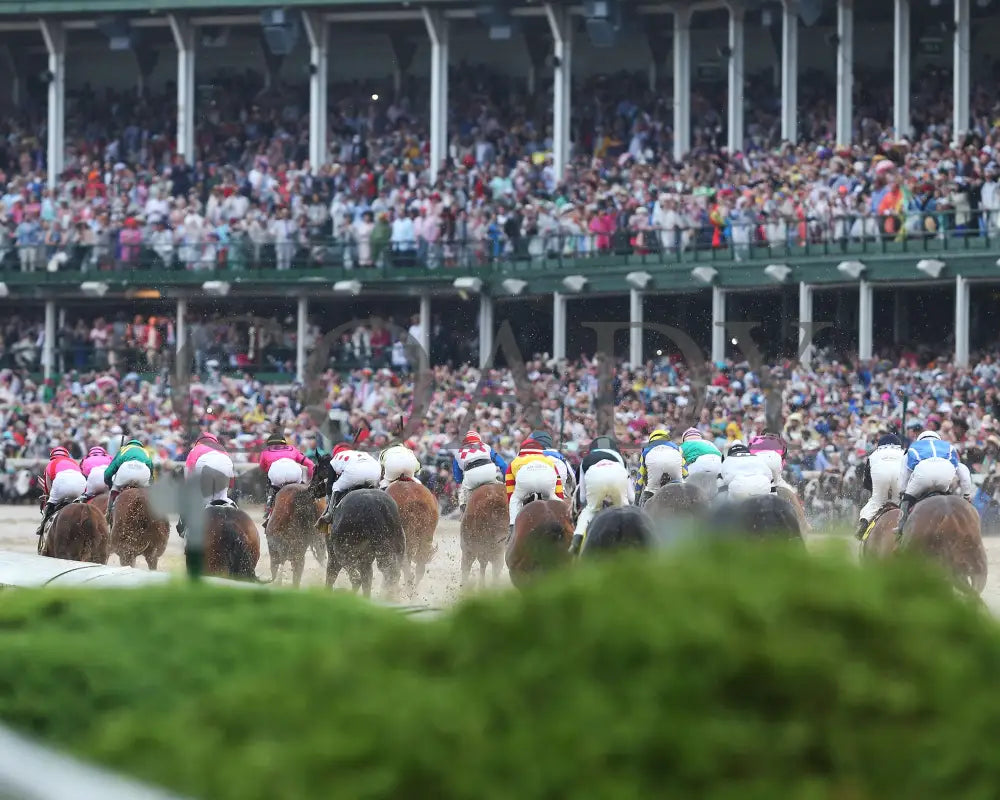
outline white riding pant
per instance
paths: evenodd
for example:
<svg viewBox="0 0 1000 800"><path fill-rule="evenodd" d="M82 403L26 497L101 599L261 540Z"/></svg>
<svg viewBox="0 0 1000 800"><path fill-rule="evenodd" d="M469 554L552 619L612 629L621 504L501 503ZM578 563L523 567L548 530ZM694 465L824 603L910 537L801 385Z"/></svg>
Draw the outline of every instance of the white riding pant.
<svg viewBox="0 0 1000 800"><path fill-rule="evenodd" d="M782 458L779 452L772 450L762 450L753 454L765 462L771 470L772 478L776 485L782 482Z"/></svg>
<svg viewBox="0 0 1000 800"><path fill-rule="evenodd" d="M395 446L386 450L383 456L383 474L381 486L385 487L391 482L403 477L413 479L420 468L420 462L411 450L403 446Z"/></svg>
<svg viewBox="0 0 1000 800"><path fill-rule="evenodd" d="M83 494L86 489L86 480L81 472L70 470L64 470L56 474L49 489L48 503L53 505L66 500L75 498Z"/></svg>
<svg viewBox="0 0 1000 800"><path fill-rule="evenodd" d="M552 464L541 461L531 461L518 469L515 479L515 485L509 503L509 523L513 525L524 504L524 499L533 494L539 495L544 499L554 500L559 499L556 490L558 482L558 473Z"/></svg>
<svg viewBox="0 0 1000 800"><path fill-rule="evenodd" d="M932 457L918 462L912 471L908 469L904 459L900 475L900 489L901 493L917 498L934 491L947 493L951 491L952 484L956 477L956 467L946 458Z"/></svg>
<svg viewBox="0 0 1000 800"><path fill-rule="evenodd" d="M458 496L459 506L467 505L469 497L474 490L480 486L499 481L499 470L495 464L491 462L462 472L463 477Z"/></svg>
<svg viewBox="0 0 1000 800"><path fill-rule="evenodd" d="M593 518L603 507L606 500L611 507L621 507L630 503L634 493L628 473L624 466L617 461L600 461L588 469L584 477L586 485L586 506L580 513L574 534L585 537L589 525Z"/></svg>
<svg viewBox="0 0 1000 800"><path fill-rule="evenodd" d="M871 474L872 494L870 499L861 510L859 518L870 522L877 511L888 502L898 502L900 497L899 485L900 473L900 465L906 455L898 447L890 450L882 450L876 449L869 458L869 469Z"/></svg>
<svg viewBox="0 0 1000 800"><path fill-rule="evenodd" d="M695 486L710 500L715 497L718 491L719 479L722 468L722 460L720 456L709 452L699 457L687 467L688 471L687 483Z"/></svg>
<svg viewBox="0 0 1000 800"><path fill-rule="evenodd" d="M286 485L304 483L305 470L302 465L290 458L281 458L276 461L269 467L267 475L268 480L271 486L278 489Z"/></svg>
<svg viewBox="0 0 1000 800"><path fill-rule="evenodd" d="M202 496L207 502L228 500L229 483L235 476L234 466L230 457L224 452L212 450L202 455L197 461L192 474L199 483ZM207 470L209 471L207 475L202 476Z"/></svg>
<svg viewBox="0 0 1000 800"><path fill-rule="evenodd" d="M382 474L381 464L369 455L359 453L346 464L340 475L331 487L331 492L344 492L360 487L377 488Z"/></svg>
<svg viewBox="0 0 1000 800"><path fill-rule="evenodd" d="M105 467L101 466L92 468L89 475L86 478L86 492L90 495L94 496L108 491L104 478Z"/></svg>
<svg viewBox="0 0 1000 800"><path fill-rule="evenodd" d="M681 452L670 447L658 446L649 451L645 456L646 476L646 491L655 492L661 485L662 480L665 475L668 482L681 480L683 473L683 458Z"/></svg>
<svg viewBox="0 0 1000 800"><path fill-rule="evenodd" d="M766 476L758 473L737 474L731 479L727 488L730 500L742 500L750 497L763 496L770 493L773 485L773 480L770 475Z"/></svg>
<svg viewBox="0 0 1000 800"><path fill-rule="evenodd" d="M144 488L149 486L151 479L151 471L147 465L139 461L126 461L119 466L112 479L112 489L119 491L125 488Z"/></svg>

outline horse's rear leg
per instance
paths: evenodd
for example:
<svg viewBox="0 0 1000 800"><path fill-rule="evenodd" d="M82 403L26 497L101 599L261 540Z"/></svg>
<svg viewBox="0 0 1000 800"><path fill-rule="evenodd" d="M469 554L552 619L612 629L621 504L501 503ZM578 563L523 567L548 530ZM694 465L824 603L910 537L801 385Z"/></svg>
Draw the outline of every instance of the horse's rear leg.
<svg viewBox="0 0 1000 800"><path fill-rule="evenodd" d="M148 552L144 554L144 558L147 564L149 571L156 571L158 563L158 556L154 553Z"/></svg>
<svg viewBox="0 0 1000 800"><path fill-rule="evenodd" d="M373 577L373 565L371 561L359 565L356 570L351 570L351 577L353 588L356 593L360 587L363 594L366 598L370 598L371 594Z"/></svg>
<svg viewBox="0 0 1000 800"><path fill-rule="evenodd" d="M327 588L332 588L338 577L343 567L340 561L331 553L328 558L326 572L326 584Z"/></svg>
<svg viewBox="0 0 1000 800"><path fill-rule="evenodd" d="M321 567L325 567L328 561L328 557L325 537L321 534L317 534L311 543L310 548L319 563Z"/></svg>
<svg viewBox="0 0 1000 800"><path fill-rule="evenodd" d="M300 585L304 569L305 559L305 550L296 553L291 556L292 576L293 587L298 588Z"/></svg>
<svg viewBox="0 0 1000 800"><path fill-rule="evenodd" d="M411 592L411 595L417 591L426 571L426 562L421 560L416 562L415 571L415 576Z"/></svg>
<svg viewBox="0 0 1000 800"><path fill-rule="evenodd" d="M462 554L461 573L461 585L464 587L468 581L474 559L468 551L463 550Z"/></svg>
<svg viewBox="0 0 1000 800"><path fill-rule="evenodd" d="M272 582L277 582L278 576L282 561L279 549L270 545L271 536L268 536L268 549L271 578Z"/></svg>

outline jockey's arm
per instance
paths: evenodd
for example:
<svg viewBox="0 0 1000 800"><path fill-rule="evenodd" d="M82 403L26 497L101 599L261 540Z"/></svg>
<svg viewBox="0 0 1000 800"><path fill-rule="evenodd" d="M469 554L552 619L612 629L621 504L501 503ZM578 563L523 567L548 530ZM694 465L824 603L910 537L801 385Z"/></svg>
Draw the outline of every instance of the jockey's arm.
<svg viewBox="0 0 1000 800"><path fill-rule="evenodd" d="M462 482L464 475L463 471L460 466L457 455L452 455L452 475L454 480L458 485Z"/></svg>
<svg viewBox="0 0 1000 800"><path fill-rule="evenodd" d="M901 460L899 479L899 491L901 495L905 494L908 481L912 473L912 469L909 464L909 456L907 455Z"/></svg>
<svg viewBox="0 0 1000 800"><path fill-rule="evenodd" d="M491 459L493 463L497 465L502 473L506 473L508 466L503 457L499 455L496 451L491 449Z"/></svg>

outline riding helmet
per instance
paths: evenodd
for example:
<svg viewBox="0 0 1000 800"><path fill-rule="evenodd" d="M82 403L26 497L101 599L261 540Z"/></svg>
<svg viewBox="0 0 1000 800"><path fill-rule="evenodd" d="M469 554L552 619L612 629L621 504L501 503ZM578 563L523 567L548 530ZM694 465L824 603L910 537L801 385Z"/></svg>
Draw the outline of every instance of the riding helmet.
<svg viewBox="0 0 1000 800"><path fill-rule="evenodd" d="M941 438L940 434L936 431L932 430L925 430L917 437L917 441L929 439L933 439L940 440Z"/></svg>
<svg viewBox="0 0 1000 800"><path fill-rule="evenodd" d="M894 434L886 434L879 439L877 444L879 447L888 445L901 447L902 443L899 437Z"/></svg>
<svg viewBox="0 0 1000 800"><path fill-rule="evenodd" d="M482 442L481 436L475 431L469 431L465 436L463 440L463 445L481 444Z"/></svg>
<svg viewBox="0 0 1000 800"><path fill-rule="evenodd" d="M701 440L704 438L700 430L696 428L692 427L685 431L682 437L682 442L686 442L692 440Z"/></svg>
<svg viewBox="0 0 1000 800"><path fill-rule="evenodd" d="M613 436L598 436L590 443L589 452L592 452L596 450L610 450L616 452L620 452L618 443Z"/></svg>
<svg viewBox="0 0 1000 800"><path fill-rule="evenodd" d="M281 445L287 443L285 437L281 431L276 430L269 436L266 442L267 445Z"/></svg>
<svg viewBox="0 0 1000 800"><path fill-rule="evenodd" d="M729 447L726 453L726 457L742 454L749 454L750 452L748 447L742 442L736 439Z"/></svg>
<svg viewBox="0 0 1000 800"><path fill-rule="evenodd" d="M549 433L541 430L531 431L529 438L535 440L544 449L553 449L553 442Z"/></svg>
<svg viewBox="0 0 1000 800"><path fill-rule="evenodd" d="M331 454L331 457L335 456L339 453L345 451L351 450L352 446L346 442L341 442L334 447Z"/></svg>
<svg viewBox="0 0 1000 800"><path fill-rule="evenodd" d="M67 449L61 446L57 446L50 451L49 458L51 459L57 457L69 457L70 455Z"/></svg>
<svg viewBox="0 0 1000 800"><path fill-rule="evenodd" d="M662 440L669 439L669 434L666 430L662 429L657 429L652 432L649 437L649 442L659 441Z"/></svg>

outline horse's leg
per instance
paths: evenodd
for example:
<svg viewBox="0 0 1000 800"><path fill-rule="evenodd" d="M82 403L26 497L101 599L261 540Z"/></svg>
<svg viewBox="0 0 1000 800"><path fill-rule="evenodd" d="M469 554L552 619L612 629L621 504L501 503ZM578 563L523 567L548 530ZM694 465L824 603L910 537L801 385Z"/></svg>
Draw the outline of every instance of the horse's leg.
<svg viewBox="0 0 1000 800"><path fill-rule="evenodd" d="M276 582L278 578L278 574L282 563L279 548L271 544L272 537L267 535L269 560L272 582Z"/></svg>
<svg viewBox="0 0 1000 800"><path fill-rule="evenodd" d="M464 587L468 580L474 560L472 555L468 550L463 550L462 554L461 573L461 586Z"/></svg>
<svg viewBox="0 0 1000 800"><path fill-rule="evenodd" d="M486 588L486 574L487 568L489 561L484 557L480 557L479 561L480 573L479 585L481 589Z"/></svg>
<svg viewBox="0 0 1000 800"><path fill-rule="evenodd" d="M306 547L303 543L302 549L291 555L292 577L293 586L297 589L300 585L304 569L305 559L305 553Z"/></svg>
<svg viewBox="0 0 1000 800"><path fill-rule="evenodd" d="M327 588L332 588L340 573L342 568L341 562L331 553L330 553L327 560L326 577L326 584Z"/></svg>
<svg viewBox="0 0 1000 800"><path fill-rule="evenodd" d="M149 571L157 571L158 557L153 549L151 547L144 555Z"/></svg>
<svg viewBox="0 0 1000 800"><path fill-rule="evenodd" d="M418 560L416 563L415 572L415 577L411 592L411 595L417 591L426 571L426 561L422 560Z"/></svg>
<svg viewBox="0 0 1000 800"><path fill-rule="evenodd" d="M356 593L359 587L366 598L370 598L373 578L373 565L372 561L365 561L365 563L360 564L357 569L357 583L354 583L355 577L352 573L352 578L353 588Z"/></svg>
<svg viewBox="0 0 1000 800"><path fill-rule="evenodd" d="M502 561L499 554L495 554L491 560L492 566L492 573L493 583L495 584L499 583L503 566Z"/></svg>

